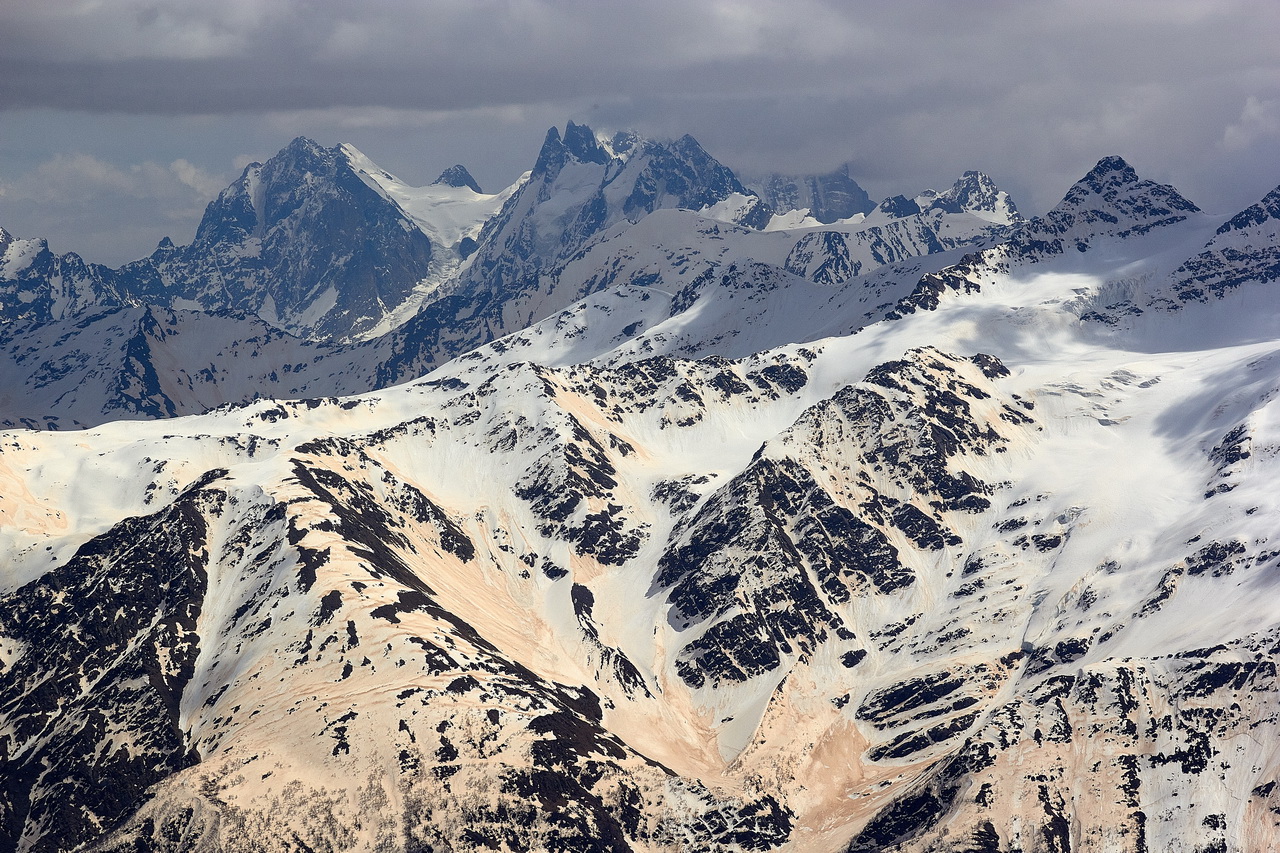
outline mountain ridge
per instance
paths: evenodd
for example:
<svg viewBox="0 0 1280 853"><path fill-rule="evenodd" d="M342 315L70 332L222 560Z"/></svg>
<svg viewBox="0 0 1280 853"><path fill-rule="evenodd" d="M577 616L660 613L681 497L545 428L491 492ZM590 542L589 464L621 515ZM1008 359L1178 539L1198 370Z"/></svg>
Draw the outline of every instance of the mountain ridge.
<svg viewBox="0 0 1280 853"><path fill-rule="evenodd" d="M103 421L80 431L7 429L0 436L0 722L0 843L22 850L476 849L892 851L1268 850L1280 843L1275 587L1280 364L1272 270L1280 240L1275 191L1234 216L1213 216L1114 157L1103 158L1044 216L1024 219L975 171L945 192L896 197L872 220L768 231L732 221L748 197L696 143L601 137L573 123L549 133L535 167L476 234L477 248L417 319L357 344L299 340L253 316L134 305L16 327L2 344L36 422L93 409ZM412 190L363 160L352 174L381 202ZM477 204L473 187L438 187L448 204ZM248 207L227 204L249 235Z"/></svg>

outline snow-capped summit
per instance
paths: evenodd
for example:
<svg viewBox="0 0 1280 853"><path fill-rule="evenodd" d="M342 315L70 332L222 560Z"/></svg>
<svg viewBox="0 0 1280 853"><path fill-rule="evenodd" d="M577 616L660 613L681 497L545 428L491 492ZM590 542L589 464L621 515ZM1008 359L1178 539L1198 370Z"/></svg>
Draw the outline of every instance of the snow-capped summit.
<svg viewBox="0 0 1280 853"><path fill-rule="evenodd" d="M1259 233L1260 237L1275 238L1277 225L1280 221L1280 186L1265 195L1258 203L1247 208L1231 218L1218 229L1218 234L1226 234L1233 231L1243 232L1248 229L1259 227L1272 229Z"/></svg>
<svg viewBox="0 0 1280 853"><path fill-rule="evenodd" d="M409 187L349 144L327 148L300 136L265 163L252 163L208 205L191 244L179 247L166 237L150 256L113 270L85 264L77 257L45 258L32 244L19 247L4 243L7 261L0 269L0 279L23 280L24 297L5 300L6 285L0 284L0 315L5 323L63 318L88 310L147 304L215 312L252 313L284 331L318 340L353 341L376 336L405 321L444 280L454 275L471 252L483 223L497 212L515 187L494 195L483 194L463 166L451 167L431 187Z"/></svg>
<svg viewBox="0 0 1280 853"><path fill-rule="evenodd" d="M207 208L192 244L175 253L161 253L122 268L134 300L214 311L232 309L252 313L292 333L322 339L361 338L410 297L417 282L428 275L436 250L428 236L417 229L398 206L363 180L344 146L325 148L301 136L264 164L253 164Z"/></svg>
<svg viewBox="0 0 1280 853"><path fill-rule="evenodd" d="M932 222L945 214L968 214L994 226L1006 227L1020 224L1023 220L1009 194L999 189L991 179L982 172L970 170L965 172L952 186L943 192L927 189L911 197L896 195L883 200L866 216L865 224L879 224L922 214Z"/></svg>
<svg viewBox="0 0 1280 853"><path fill-rule="evenodd" d="M0 227L0 330L60 320L103 305L114 306L122 303L113 271L99 265L87 263L76 253L54 255L44 238L17 238Z"/></svg>
<svg viewBox="0 0 1280 853"><path fill-rule="evenodd" d="M594 277L586 282L560 281L561 269L600 236L615 228L623 228L660 209L681 208L701 211L738 196L750 201L739 213L749 227L760 227L770 219L772 210L746 191L733 174L687 135L673 141L648 140L633 134L618 134L606 146L589 127L568 122L563 135L554 127L549 130L528 179L513 192L498 215L486 222L476 239L478 250L449 287L394 334L397 348L423 370L511 331L521 329L566 307L600 285Z"/></svg>
<svg viewBox="0 0 1280 853"><path fill-rule="evenodd" d="M571 120L566 123L563 137L557 127L549 128L532 171L532 178L536 180L548 178L553 181L564 166L571 161L604 165L611 159L610 154L600 143L591 129L584 125L577 125Z"/></svg>
<svg viewBox="0 0 1280 853"><path fill-rule="evenodd" d="M1021 222L1022 218L1009 194L999 189L989 177L980 171L965 171L951 188L941 193L929 192L928 196L919 196L914 200L923 211L936 209L949 213L967 212L1001 225L1013 225Z"/></svg>
<svg viewBox="0 0 1280 853"><path fill-rule="evenodd" d="M466 187L478 194L484 194L478 184L464 166L460 164L455 164L442 172L431 185L444 185L456 188Z"/></svg>
<svg viewBox="0 0 1280 853"><path fill-rule="evenodd" d="M879 203L868 216L868 219L897 219L918 214L922 212L919 204L913 199L909 199L900 194L886 198Z"/></svg>
<svg viewBox="0 0 1280 853"><path fill-rule="evenodd" d="M1135 170L1124 160L1116 155L1102 159L1081 179L1068 190L1061 202L1046 214L1034 230L1055 233L1065 238L1098 236L1106 234L1122 238L1134 234L1140 234L1157 227L1181 221L1191 214L1199 212L1199 208L1170 186L1139 178Z"/></svg>

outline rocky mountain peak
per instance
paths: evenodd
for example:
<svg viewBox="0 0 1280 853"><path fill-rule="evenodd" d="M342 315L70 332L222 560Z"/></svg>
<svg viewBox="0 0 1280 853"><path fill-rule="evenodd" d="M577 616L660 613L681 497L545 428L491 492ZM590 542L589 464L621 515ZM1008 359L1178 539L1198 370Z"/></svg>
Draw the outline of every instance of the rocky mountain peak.
<svg viewBox="0 0 1280 853"><path fill-rule="evenodd" d="M1114 183L1131 183L1139 180L1135 170L1124 158L1118 155L1110 155L1100 159L1090 171L1082 180L1091 184Z"/></svg>
<svg viewBox="0 0 1280 853"><path fill-rule="evenodd" d="M874 209L890 218L900 218L920 213L921 209L916 202L901 195L896 195L885 199Z"/></svg>
<svg viewBox="0 0 1280 853"><path fill-rule="evenodd" d="M610 141L610 147L616 156L623 156L630 152L641 141L641 137L634 131L617 131Z"/></svg>
<svg viewBox="0 0 1280 853"><path fill-rule="evenodd" d="M578 125L568 120L563 139L563 143L567 152L578 161L587 163L606 164L610 158L608 153L600 144L591 128L585 125Z"/></svg>
<svg viewBox="0 0 1280 853"><path fill-rule="evenodd" d="M431 185L443 185L458 188L466 187L479 194L483 193L479 185L464 166L460 164L456 164L444 170L436 180Z"/></svg>
<svg viewBox="0 0 1280 853"><path fill-rule="evenodd" d="M1007 224L1011 224L1022 219L1009 195L998 188L989 176L979 171L970 170L965 172L950 189L940 194L926 209L939 209L949 213L960 213L965 212L995 215Z"/></svg>
<svg viewBox="0 0 1280 853"><path fill-rule="evenodd" d="M1280 235L1280 188L1277 188L1221 225L1199 253L1185 261L1172 275L1171 291L1176 300L1167 299L1157 290L1147 305L1174 311L1189 302L1206 302L1211 298L1221 298L1237 288L1270 284L1280 279L1280 246L1276 243Z"/></svg>
<svg viewBox="0 0 1280 853"><path fill-rule="evenodd" d="M1060 206L1065 205L1079 205L1094 196L1114 197L1123 190L1136 187L1141 181L1134 168L1119 156L1109 156L1103 158L1067 192Z"/></svg>
<svg viewBox="0 0 1280 853"><path fill-rule="evenodd" d="M1102 159L1082 178L1069 189L1062 201L1044 216L1032 221L1024 237L1024 250L1037 254L1062 251L1064 246L1074 244L1079 251L1085 251L1093 239L1102 236L1121 239L1185 220L1189 214L1198 213L1200 209L1171 186L1140 178L1132 167L1119 156L1110 156Z"/></svg>
<svg viewBox="0 0 1280 853"><path fill-rule="evenodd" d="M1121 216L1146 218L1198 212L1199 208L1184 197L1173 187L1140 178L1132 166L1119 156L1110 156L1102 159L1066 193L1062 201L1054 210L1063 212L1088 208L1101 211L1108 211Z"/></svg>
<svg viewBox="0 0 1280 853"><path fill-rule="evenodd" d="M251 165L207 207L192 244L179 249L161 245L151 257L123 266L118 275L132 302L167 304L177 297L212 311L234 310L254 314L292 333L319 339L348 339L380 321L388 306L398 306L428 270L433 250L429 239L394 202L362 180L342 146L325 148L307 137L298 137L264 163Z"/></svg>
<svg viewBox="0 0 1280 853"><path fill-rule="evenodd" d="M590 127L567 121L563 137L555 126L549 129L532 172L534 179L549 174L553 179L570 159L585 163L606 164L610 159L609 154L600 144Z"/></svg>
<svg viewBox="0 0 1280 853"><path fill-rule="evenodd" d="M558 173L566 160L567 154L558 128L553 126L548 130L532 171L532 177L537 178L550 173Z"/></svg>
<svg viewBox="0 0 1280 853"><path fill-rule="evenodd" d="M1225 234L1232 231L1241 231L1256 226L1262 225L1269 221L1280 220L1280 186L1267 194L1257 203L1240 212L1225 223L1218 230L1217 234Z"/></svg>

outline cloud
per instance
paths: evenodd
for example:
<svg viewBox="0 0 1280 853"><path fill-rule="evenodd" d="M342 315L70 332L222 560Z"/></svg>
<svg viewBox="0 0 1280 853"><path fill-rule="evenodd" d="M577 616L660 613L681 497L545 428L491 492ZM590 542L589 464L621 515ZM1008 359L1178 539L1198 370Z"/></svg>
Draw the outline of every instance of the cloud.
<svg viewBox="0 0 1280 853"><path fill-rule="evenodd" d="M170 163L168 169L171 174L184 185L190 187L200 198L205 199L217 194L224 187L224 181L220 178L209 174L184 159L179 158Z"/></svg>
<svg viewBox="0 0 1280 853"><path fill-rule="evenodd" d="M125 196L137 199L163 200L190 205L197 202L202 206L225 185L224 179L209 174L184 159L178 159L166 165L148 161L122 168L85 152L60 153L41 163L32 171L4 185L5 194L10 198L50 204L93 204L105 197Z"/></svg>
<svg viewBox="0 0 1280 853"><path fill-rule="evenodd" d="M5 199L6 228L20 235L49 237L57 252L75 251L90 260L116 265L144 255L163 236L169 233L184 241L189 239L207 203L228 183L227 175L214 175L182 158L166 164L149 161L120 166L84 152L58 153L27 171L0 183L0 193Z"/></svg>
<svg viewBox="0 0 1280 853"><path fill-rule="evenodd" d="M847 0L649 0L640 4L590 0L230 0L215 4L193 0L46 0L0 6L0 110L22 116L28 145L51 114L77 116L77 127L112 127L113 152L80 146L124 173L66 172L127 195L148 180L129 163L169 164L151 187L162 201L213 186L172 166L176 157L216 177L239 154L262 160L300 132L329 145L348 140L406 180L430 181L442 167L463 160L485 186L501 186L530 166L547 125L569 119L660 136L695 135L714 156L749 172L827 170L846 160L874 196L946 184L968 167L986 170L1030 212L1046 209L1102 155L1122 154L1148 177L1175 183L1200 204L1231 207L1260 179L1273 182L1280 107L1280 5L1271 0L1079 0L1039 4L1016 0L903 0L894 4Z"/></svg>
<svg viewBox="0 0 1280 853"><path fill-rule="evenodd" d="M1263 36L1280 18L1264 4L1224 0L1218 15L1204 15L1205 4L1183 0L1030 4L1001 0L885 4L766 0L656 0L635 4L600 3L596 0L485 0L351 4L345 0L244 0L215 4L176 0L161 5L134 0L103 4L54 0L40 4L16 4L0 13L0 105L178 114L374 106L410 110L450 110L585 98L601 99L698 94L711 96L835 94L906 97L963 80L988 92L1023 81L1056 79L1087 88L1118 77L1174 80L1203 66L1227 63L1226 36L1253 24L1231 47L1269 49Z"/></svg>
<svg viewBox="0 0 1280 853"><path fill-rule="evenodd" d="M1261 139L1280 137L1280 99L1261 99L1249 94L1246 100L1238 120L1226 128L1223 134L1223 144L1228 151L1238 152L1249 148Z"/></svg>

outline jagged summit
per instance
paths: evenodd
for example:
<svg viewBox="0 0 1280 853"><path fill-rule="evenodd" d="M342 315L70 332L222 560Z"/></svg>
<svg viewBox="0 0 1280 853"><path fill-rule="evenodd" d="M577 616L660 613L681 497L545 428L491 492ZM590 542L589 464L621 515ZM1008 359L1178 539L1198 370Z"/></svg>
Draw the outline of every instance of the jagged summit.
<svg viewBox="0 0 1280 853"><path fill-rule="evenodd" d="M921 213L920 205L914 200L900 194L883 199L875 208L874 212L889 218L901 218Z"/></svg>
<svg viewBox="0 0 1280 853"><path fill-rule="evenodd" d="M298 135L280 152L293 156L310 156L320 158L331 157L338 148L326 148L314 140L304 135Z"/></svg>
<svg viewBox="0 0 1280 853"><path fill-rule="evenodd" d="M925 209L936 209L951 213L967 212L982 215L1005 224L1015 224L1022 219L1011 197L1006 192L999 190L990 177L979 171L971 170L963 173L951 188L940 194L928 205L920 205Z"/></svg>
<svg viewBox="0 0 1280 853"><path fill-rule="evenodd" d="M360 176L352 161L364 158L348 145L326 148L301 135L264 163L251 165L207 207L192 243L177 251L162 246L151 257L123 266L118 275L132 302L196 305L207 311L235 310L253 314L291 333L321 339L350 340L376 325L388 311L408 299L416 282L429 274L434 250L431 241L395 202Z"/></svg>
<svg viewBox="0 0 1280 853"><path fill-rule="evenodd" d="M1122 239L1181 222L1201 210L1171 186L1140 178L1134 169L1122 157L1110 156L1102 159L1083 177L1072 186L1057 205L1042 217L1034 218L1022 231L1019 251L1032 254L1057 253L1071 245L1083 252L1098 238Z"/></svg>
<svg viewBox="0 0 1280 853"><path fill-rule="evenodd" d="M1021 222L1022 218L1009 194L999 189L988 175L971 169L963 173L950 188L942 192L931 189L924 190L912 198L902 195L891 196L881 201L867 218L872 221L899 219L916 215L971 214L996 226L1011 226Z"/></svg>
<svg viewBox="0 0 1280 853"><path fill-rule="evenodd" d="M458 188L466 187L479 194L483 193L479 185L464 166L460 164L456 164L444 170L436 180L431 185L443 185Z"/></svg>
<svg viewBox="0 0 1280 853"><path fill-rule="evenodd" d="M563 136L555 126L549 129L532 171L534 178L547 174L558 174L561 168L571 159L581 162L602 165L609 162L610 156L597 139L591 128L568 121Z"/></svg>
<svg viewBox="0 0 1280 853"><path fill-rule="evenodd" d="M616 131L609 141L609 147L616 156L623 156L630 152L642 139L635 131L627 130Z"/></svg>
<svg viewBox="0 0 1280 853"><path fill-rule="evenodd" d="M609 159L609 153L602 147L595 134L589 126L576 124L568 120L564 134L563 143L566 151L580 162L603 164L607 163Z"/></svg>
<svg viewBox="0 0 1280 853"><path fill-rule="evenodd" d="M1128 184L1136 183L1140 180L1135 170L1128 162L1118 155L1110 155L1100 159L1090 171L1068 191L1066 198L1071 201L1073 194L1079 195L1086 192L1103 193L1109 188L1115 188Z"/></svg>
<svg viewBox="0 0 1280 853"><path fill-rule="evenodd" d="M99 265L87 263L76 253L54 255L45 238L19 238L0 228L0 331L70 318L95 308L121 304L122 297L112 271Z"/></svg>
<svg viewBox="0 0 1280 853"><path fill-rule="evenodd" d="M235 312L254 314L275 327L314 340L351 341L376 336L411 317L430 288L454 273L474 246L481 224L496 213L512 190L486 196L462 165L446 170L434 189L409 187L347 143L329 148L300 135L264 163L252 162L207 205L190 245L180 246L164 237L150 256L114 269L85 264L77 257L42 261L34 244L5 248L9 261L0 271L0 278L24 279L12 301L0 292L0 322L61 320L87 310L151 304L216 313ZM451 191L457 186L467 186L474 195Z"/></svg>

